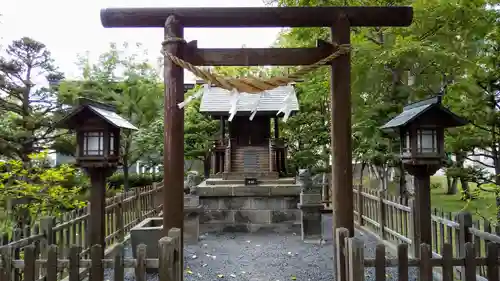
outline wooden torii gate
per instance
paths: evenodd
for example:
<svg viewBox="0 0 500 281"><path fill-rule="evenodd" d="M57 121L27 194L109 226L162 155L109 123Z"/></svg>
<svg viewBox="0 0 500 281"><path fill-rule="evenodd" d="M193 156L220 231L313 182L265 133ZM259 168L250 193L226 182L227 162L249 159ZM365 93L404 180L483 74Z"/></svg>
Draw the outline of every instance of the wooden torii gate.
<svg viewBox="0 0 500 281"><path fill-rule="evenodd" d="M104 27L157 27L165 29L166 51L196 66L231 66L276 65L288 66L297 65L310 65L331 54L335 47L329 44L319 44L314 48L271 48L249 49L199 49L195 41L187 44L179 40L168 40L174 38L183 38L183 29L198 27L202 28L261 27L331 27L332 40L339 44L350 44L350 27L389 26L408 26L412 23L413 11L411 7L233 7L229 8L215 7L212 8L110 8L101 10L101 22ZM331 62L331 118L332 188L331 192L334 218L333 229L342 227L349 230L351 236L354 235L352 177L351 127L350 53L337 58ZM184 100L184 70L165 57L164 64L164 81L165 85L164 108L164 176L163 229L167 232L171 227L183 228L183 196L184 138L183 134L184 120L184 112L176 105Z"/></svg>

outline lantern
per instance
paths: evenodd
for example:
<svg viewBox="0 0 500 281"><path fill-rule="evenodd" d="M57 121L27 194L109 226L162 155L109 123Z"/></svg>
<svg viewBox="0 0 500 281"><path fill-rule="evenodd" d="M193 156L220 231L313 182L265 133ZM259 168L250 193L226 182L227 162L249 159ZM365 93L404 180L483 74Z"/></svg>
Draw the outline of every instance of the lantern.
<svg viewBox="0 0 500 281"><path fill-rule="evenodd" d="M441 105L442 96L437 96L432 98L417 102L409 105L403 108L403 112L386 123L381 129L387 133L399 136L401 143L401 159L406 168L425 165L429 168L439 169L445 159L444 142L444 128L466 125L467 121L448 110Z"/></svg>
<svg viewBox="0 0 500 281"><path fill-rule="evenodd" d="M120 152L119 148L120 140L120 130L124 129L137 130L137 128L117 114L114 107L88 99L80 98L78 107L65 117L58 123L58 127L76 131L77 139L76 161L79 166L84 167L115 167L120 164Z"/></svg>
<svg viewBox="0 0 500 281"><path fill-rule="evenodd" d="M405 170L414 176L415 202L416 209L414 225L416 234L412 243L418 246L422 243L432 245L431 216L430 176L434 174L439 168L441 168L446 160L444 149L444 128L460 126L467 124L468 122L442 106L441 101L443 96L438 96L411 104L403 108L404 111L381 127L383 131L400 137L401 143L401 159ZM419 251L416 247L413 251L418 258Z"/></svg>

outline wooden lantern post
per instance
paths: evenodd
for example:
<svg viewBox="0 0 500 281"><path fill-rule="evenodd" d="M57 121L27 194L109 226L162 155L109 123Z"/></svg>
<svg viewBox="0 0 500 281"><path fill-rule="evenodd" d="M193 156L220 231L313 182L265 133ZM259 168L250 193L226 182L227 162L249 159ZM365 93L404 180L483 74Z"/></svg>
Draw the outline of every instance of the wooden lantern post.
<svg viewBox="0 0 500 281"><path fill-rule="evenodd" d="M441 102L442 96L437 96L432 98L417 102L404 107L403 112L385 124L381 129L386 132L399 137L401 141L401 157L405 170L415 177L416 208L415 221L415 228L414 238L412 242L414 248L414 254L419 255L419 247L421 243L432 245L431 216L430 178L438 170L442 167L446 160L444 148L444 129L447 128L461 126L467 124L466 120L456 115L442 106Z"/></svg>
<svg viewBox="0 0 500 281"><path fill-rule="evenodd" d="M78 102L78 106L70 113L57 123L57 127L76 131L77 141L76 162L77 166L81 167L89 176L91 181L89 238L91 245L102 245L101 257L104 257L105 241L105 204L106 178L110 176L117 168L120 163L120 129L138 130L137 128L115 113L115 108L89 99L81 98ZM102 269L95 272L91 272L91 280L102 280Z"/></svg>
<svg viewBox="0 0 500 281"><path fill-rule="evenodd" d="M319 41L316 48L283 48L239 49L201 49L196 47L196 42L185 43L179 40L183 35L183 28L244 27L328 27L332 28L333 39L336 43L345 44L350 42L350 28L358 26L409 26L412 21L412 7L406 7L227 7L215 7L211 8L110 8L101 10L101 21L104 27L152 27L165 28L166 42L166 51L196 66L232 66L277 65L285 66L310 65L331 54L337 48L326 42ZM333 181L332 187L334 219L334 230L341 227L347 228L354 236L352 180L350 76L350 55L344 55L332 62L332 129L331 133L333 161L332 165ZM177 103L182 101L183 70L166 58L164 71L165 85L165 115L164 198L163 211L165 232L171 227L183 228L183 140L183 110L177 107Z"/></svg>

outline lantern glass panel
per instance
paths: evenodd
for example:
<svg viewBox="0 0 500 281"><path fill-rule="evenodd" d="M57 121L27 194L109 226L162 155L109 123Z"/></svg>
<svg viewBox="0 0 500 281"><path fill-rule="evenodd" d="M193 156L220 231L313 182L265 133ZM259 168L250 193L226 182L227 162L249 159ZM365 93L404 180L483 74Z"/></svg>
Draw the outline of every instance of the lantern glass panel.
<svg viewBox="0 0 500 281"><path fill-rule="evenodd" d="M114 140L114 135L113 133L109 133L109 153L110 155L114 155L115 154L115 150L114 145L115 145Z"/></svg>
<svg viewBox="0 0 500 281"><path fill-rule="evenodd" d="M421 130L417 130L417 144L418 152L421 153L436 153L438 152L437 141L437 134L436 130L432 129L419 129Z"/></svg>
<svg viewBox="0 0 500 281"><path fill-rule="evenodd" d="M402 140L402 152L405 153L409 153L411 151L410 146L411 148L410 141L410 136L409 132L406 132Z"/></svg>
<svg viewBox="0 0 500 281"><path fill-rule="evenodd" d="M103 156L104 152L104 133L102 132L86 132L84 133L83 144L83 156Z"/></svg>

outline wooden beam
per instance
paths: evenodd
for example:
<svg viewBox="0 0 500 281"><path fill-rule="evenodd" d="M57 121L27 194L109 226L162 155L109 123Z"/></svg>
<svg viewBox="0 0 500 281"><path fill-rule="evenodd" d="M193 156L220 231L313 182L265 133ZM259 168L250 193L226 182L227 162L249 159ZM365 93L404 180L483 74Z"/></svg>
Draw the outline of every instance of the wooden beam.
<svg viewBox="0 0 500 281"><path fill-rule="evenodd" d="M184 59L194 65L201 66L252 66L275 65L287 66L308 65L316 62L328 56L334 51L334 47L328 42L318 39L316 47L308 48L261 48L211 49L198 49L196 41L192 41L187 44L184 53Z"/></svg>
<svg viewBox="0 0 500 281"><path fill-rule="evenodd" d="M165 19L170 15L176 15L185 27L224 27L228 28L234 27L330 27L336 21L340 14L345 14L352 26L409 26L412 21L413 11L411 7L212 7L208 8L107 8L101 10L101 22L104 27L164 27Z"/></svg>

